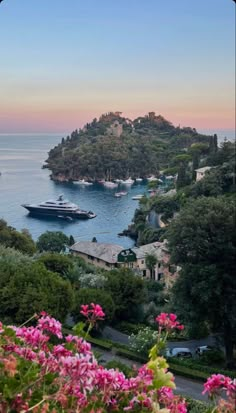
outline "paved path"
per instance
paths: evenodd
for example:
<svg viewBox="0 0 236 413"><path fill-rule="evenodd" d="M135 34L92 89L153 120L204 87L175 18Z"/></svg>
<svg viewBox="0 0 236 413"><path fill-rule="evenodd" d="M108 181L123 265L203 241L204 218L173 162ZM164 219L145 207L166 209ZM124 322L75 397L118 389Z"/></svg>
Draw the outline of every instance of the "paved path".
<svg viewBox="0 0 236 413"><path fill-rule="evenodd" d="M176 393L184 396L193 398L194 399L203 401L207 401L207 397L204 395L202 395L203 387L203 383L190 379L175 375ZM99 352L101 354L100 364L104 364L109 361L113 360L117 360L131 367L135 365L136 367L140 367L141 365L140 363L132 361L123 357L117 355L109 351L105 351L100 348L93 346L93 349Z"/></svg>
<svg viewBox="0 0 236 413"><path fill-rule="evenodd" d="M206 345L215 345L216 343L216 339L213 335L203 339L194 340L176 341L170 342L172 341L168 341L168 347L170 348L179 347L183 347L188 348L193 352L195 352L196 347ZM129 343L128 339L128 335L120 332L112 327L106 326L103 331L103 334L102 334L104 338L112 340L112 341L128 345Z"/></svg>

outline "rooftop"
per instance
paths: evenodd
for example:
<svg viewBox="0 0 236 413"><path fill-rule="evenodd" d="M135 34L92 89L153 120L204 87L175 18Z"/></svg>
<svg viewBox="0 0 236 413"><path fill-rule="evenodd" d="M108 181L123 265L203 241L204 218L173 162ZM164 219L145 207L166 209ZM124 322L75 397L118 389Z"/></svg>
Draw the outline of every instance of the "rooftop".
<svg viewBox="0 0 236 413"><path fill-rule="evenodd" d="M70 247L70 251L72 251L92 256L93 257L97 258L105 262L112 264L117 262L117 256L124 248L118 245L114 244L102 243L85 241L81 241L76 243Z"/></svg>
<svg viewBox="0 0 236 413"><path fill-rule="evenodd" d="M164 242L156 242L140 246L141 247L135 247L131 249L135 252L137 259L141 259L146 257L146 255L150 254L155 255L160 260L163 254L164 253L168 252L167 244L164 240Z"/></svg>
<svg viewBox="0 0 236 413"><path fill-rule="evenodd" d="M203 173L211 169L213 167L209 166L207 166L194 170L197 172Z"/></svg>

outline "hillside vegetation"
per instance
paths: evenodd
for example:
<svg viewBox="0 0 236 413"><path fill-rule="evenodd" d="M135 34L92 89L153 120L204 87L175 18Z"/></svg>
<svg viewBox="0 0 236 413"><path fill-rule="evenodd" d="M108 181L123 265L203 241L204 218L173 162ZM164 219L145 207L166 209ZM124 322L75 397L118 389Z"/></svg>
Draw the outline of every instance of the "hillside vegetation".
<svg viewBox="0 0 236 413"><path fill-rule="evenodd" d="M181 160L174 161L176 155L182 156L186 154L186 150L194 144L201 144L206 153L214 151L217 146L217 137L204 135L197 133L196 129L175 127L169 121L151 111L148 115L136 119L132 121L122 116L120 111L102 115L99 120L95 119L90 123L86 124L84 128L73 132L61 141L57 146L50 150L47 165L52 172L52 179L67 181L85 178L92 181L103 179L109 180L116 179L123 179L129 177L146 177L152 174L157 174L162 169L167 169L171 168L170 172L176 171L176 166ZM197 157L192 156L196 162Z"/></svg>

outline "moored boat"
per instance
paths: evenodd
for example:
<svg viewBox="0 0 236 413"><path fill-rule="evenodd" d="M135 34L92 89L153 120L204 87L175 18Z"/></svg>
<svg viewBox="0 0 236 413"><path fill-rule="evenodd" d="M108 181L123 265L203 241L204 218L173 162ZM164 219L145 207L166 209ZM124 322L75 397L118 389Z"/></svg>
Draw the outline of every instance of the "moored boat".
<svg viewBox="0 0 236 413"><path fill-rule="evenodd" d="M119 185L118 184L111 181L106 181L102 184L107 188L115 188Z"/></svg>
<svg viewBox="0 0 236 413"><path fill-rule="evenodd" d="M140 200L145 196L143 194L139 194L134 196L133 195L132 200Z"/></svg>
<svg viewBox="0 0 236 413"><path fill-rule="evenodd" d="M128 194L128 192L126 191L122 191L120 192L116 192L114 196L118 198L119 198Z"/></svg>
<svg viewBox="0 0 236 413"><path fill-rule="evenodd" d="M78 185L82 185L89 186L94 184L91 182L86 181L83 179L82 180L74 181L73 182L73 183Z"/></svg>
<svg viewBox="0 0 236 413"><path fill-rule="evenodd" d="M63 199L63 195L60 195L57 200L51 200L43 202L39 204L24 204L21 205L29 211L31 215L44 216L53 216L59 218L65 217L65 219L73 218L80 219L89 219L97 217L92 211L86 211L79 208L79 206L68 201Z"/></svg>
<svg viewBox="0 0 236 413"><path fill-rule="evenodd" d="M127 185L132 185L134 182L134 180L130 178L129 178L125 180L124 181L123 179L121 183Z"/></svg>

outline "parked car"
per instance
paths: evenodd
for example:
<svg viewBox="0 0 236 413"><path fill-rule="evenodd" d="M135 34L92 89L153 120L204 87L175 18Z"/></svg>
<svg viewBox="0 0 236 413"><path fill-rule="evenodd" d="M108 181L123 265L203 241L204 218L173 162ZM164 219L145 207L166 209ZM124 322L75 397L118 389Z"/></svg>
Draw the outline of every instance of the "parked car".
<svg viewBox="0 0 236 413"><path fill-rule="evenodd" d="M192 357L192 353L190 349L188 348L176 348L170 349L168 348L166 352L166 356L169 357L187 358L191 358Z"/></svg>
<svg viewBox="0 0 236 413"><path fill-rule="evenodd" d="M200 356L205 352L207 351L214 350L214 347L208 345L204 345L202 346L198 346L196 349L195 353Z"/></svg>

